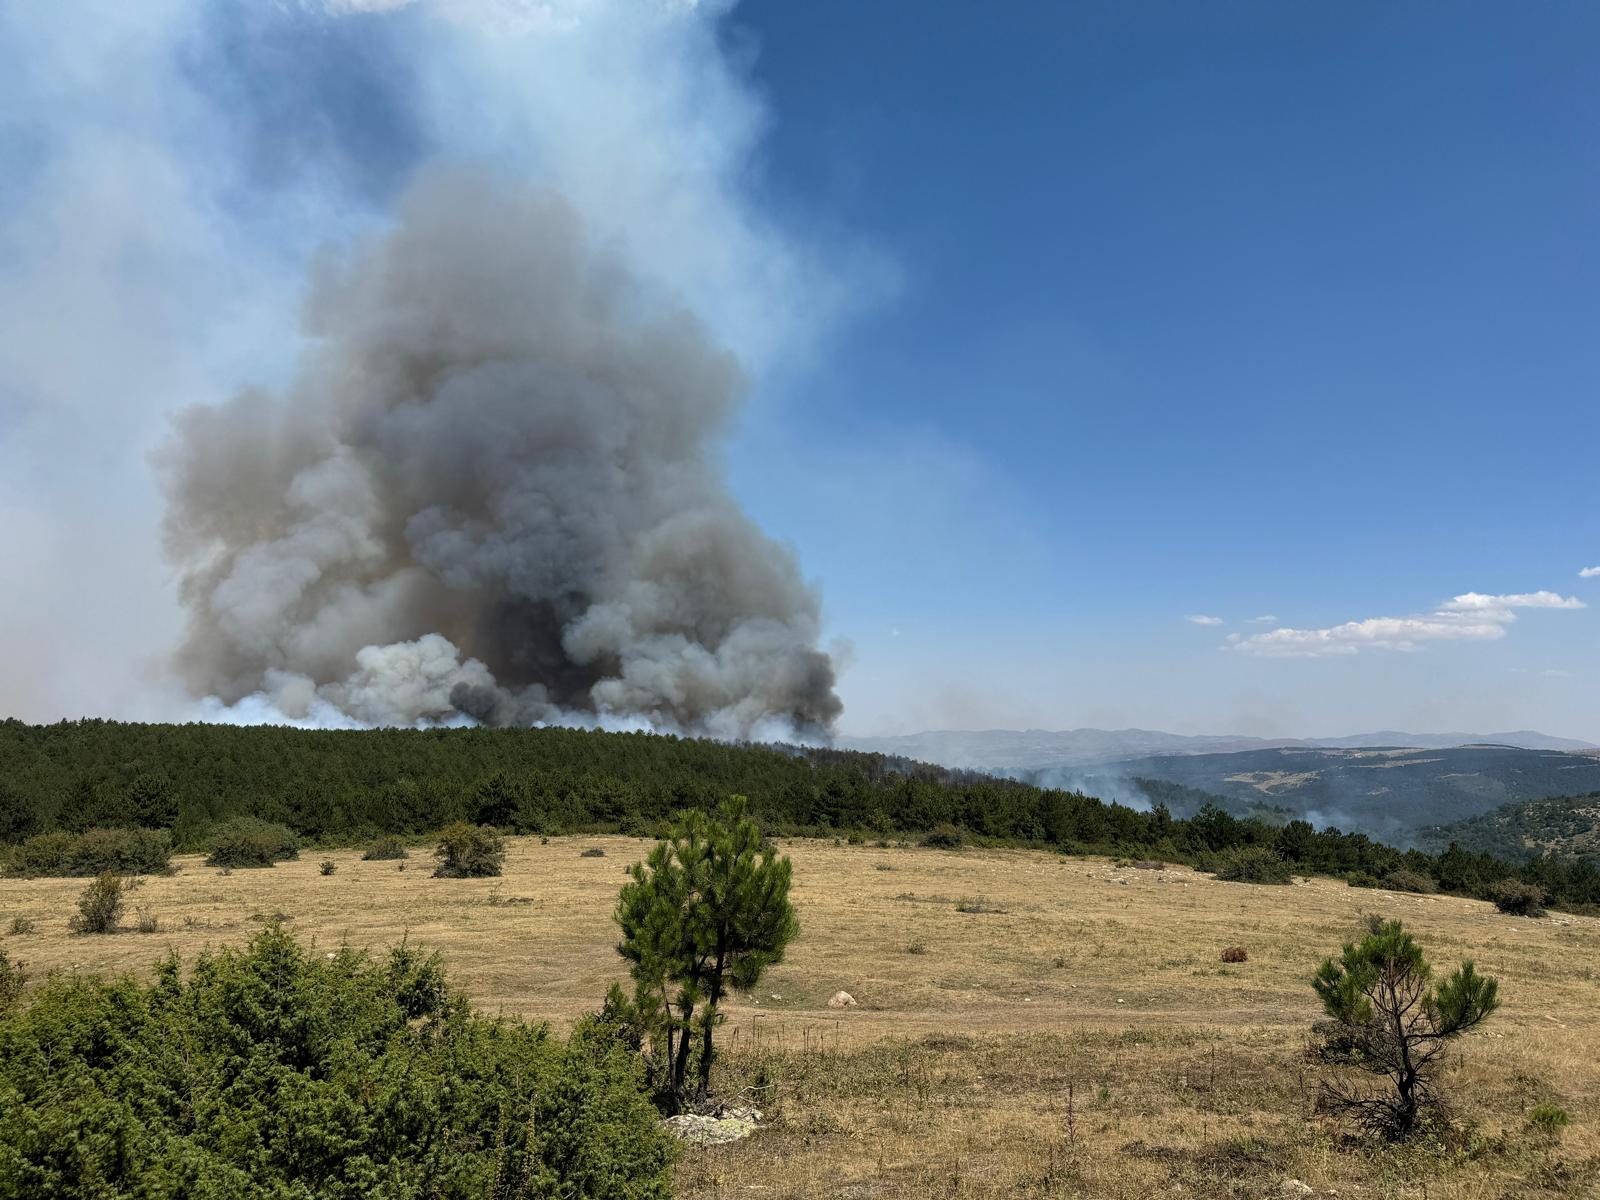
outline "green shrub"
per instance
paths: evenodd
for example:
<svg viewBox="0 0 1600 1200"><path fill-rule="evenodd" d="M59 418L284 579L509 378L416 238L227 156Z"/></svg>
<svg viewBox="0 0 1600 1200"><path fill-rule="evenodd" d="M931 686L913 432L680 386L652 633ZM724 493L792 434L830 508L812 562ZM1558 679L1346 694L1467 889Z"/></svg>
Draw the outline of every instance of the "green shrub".
<svg viewBox="0 0 1600 1200"><path fill-rule="evenodd" d="M441 831L439 844L434 853L441 862L434 873L434 877L453 878L500 876L502 870L505 852L504 839L492 828L457 822Z"/></svg>
<svg viewBox="0 0 1600 1200"><path fill-rule="evenodd" d="M1374 876L1369 873L1357 870L1349 873L1347 880L1348 886L1360 888L1376 888L1380 886L1380 881Z"/></svg>
<svg viewBox="0 0 1600 1200"><path fill-rule="evenodd" d="M944 849L959 849L966 843L966 834L959 828L949 823L938 826L923 837L922 844L926 847Z"/></svg>
<svg viewBox="0 0 1600 1200"><path fill-rule="evenodd" d="M19 1000L26 980L24 965L21 961L14 962L3 948L0 948L0 1017L4 1016Z"/></svg>
<svg viewBox="0 0 1600 1200"><path fill-rule="evenodd" d="M282 926L270 926L244 949L205 954L185 973L174 956L158 966L154 982L65 975L43 982L27 1004L0 1021L0 1195L81 1200L118 1196L190 1196L207 1200L355 1200L476 1200L557 1195L574 1200L667 1200L672 1146L639 1087L636 1061L623 1043L585 1033L564 1042L542 1026L482 1017L450 986L436 959L404 946L378 958L347 948L330 957L306 953Z"/></svg>
<svg viewBox="0 0 1600 1200"><path fill-rule="evenodd" d="M79 902L79 915L71 920L70 927L75 933L98 934L114 932L122 910L122 899L125 888L123 879L107 871L92 881L81 895Z"/></svg>
<svg viewBox="0 0 1600 1200"><path fill-rule="evenodd" d="M377 839L368 844L363 854L363 861L381 861L406 859L409 855L405 840L397 836L385 836Z"/></svg>
<svg viewBox="0 0 1600 1200"><path fill-rule="evenodd" d="M333 860L325 859L319 864L319 871L322 876L331 876L336 873L337 865Z"/></svg>
<svg viewBox="0 0 1600 1200"><path fill-rule="evenodd" d="M14 936L32 933L35 929L35 922L30 918L18 915L12 918L9 927L9 933Z"/></svg>
<svg viewBox="0 0 1600 1200"><path fill-rule="evenodd" d="M1528 1121L1535 1129L1552 1138L1558 1135L1570 1122L1570 1117L1566 1110L1557 1105L1548 1102L1538 1104L1530 1111ZM1 1005L4 998L0 998Z"/></svg>
<svg viewBox="0 0 1600 1200"><path fill-rule="evenodd" d="M80 834L59 831L38 835L17 846L12 854L9 873L18 876L94 876L108 871L122 875L170 873L171 837L166 830L106 828L92 828Z"/></svg>
<svg viewBox="0 0 1600 1200"><path fill-rule="evenodd" d="M591 858L606 857L606 852L603 848L597 847L591 847L585 849L580 853L580 857Z"/></svg>
<svg viewBox="0 0 1600 1200"><path fill-rule="evenodd" d="M1493 902L1499 911L1509 914L1535 918L1544 916L1545 894L1540 887L1513 879L1503 879L1494 886L1492 893Z"/></svg>
<svg viewBox="0 0 1600 1200"><path fill-rule="evenodd" d="M269 867L279 861L292 860L298 857L299 841L293 831L283 825L250 817L237 817L218 827L212 834L207 864L227 868L250 867Z"/></svg>
<svg viewBox="0 0 1600 1200"><path fill-rule="evenodd" d="M72 874L71 865L75 862L77 837L66 831L55 831L30 837L11 852L8 874L17 877L56 876Z"/></svg>
<svg viewBox="0 0 1600 1200"><path fill-rule="evenodd" d="M1263 846L1247 845L1226 850L1217 856L1213 870L1215 877L1220 880L1261 884L1288 884L1292 882L1291 866L1273 851Z"/></svg>
<svg viewBox="0 0 1600 1200"><path fill-rule="evenodd" d="M1402 868L1398 868L1387 873L1382 880L1382 887L1394 891L1422 894L1433 894L1437 889L1437 885L1432 878L1414 871Z"/></svg>

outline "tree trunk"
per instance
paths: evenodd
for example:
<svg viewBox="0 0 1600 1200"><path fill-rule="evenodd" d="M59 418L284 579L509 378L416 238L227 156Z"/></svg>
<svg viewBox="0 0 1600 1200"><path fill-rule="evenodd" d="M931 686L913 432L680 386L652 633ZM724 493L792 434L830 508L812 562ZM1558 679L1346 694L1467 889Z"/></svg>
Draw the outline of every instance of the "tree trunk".
<svg viewBox="0 0 1600 1200"><path fill-rule="evenodd" d="M1399 1100L1397 1115L1398 1132L1402 1137L1408 1135L1415 1127L1418 1111L1418 1102L1416 1094L1416 1074L1408 1062L1397 1078L1396 1083Z"/></svg>
<svg viewBox="0 0 1600 1200"><path fill-rule="evenodd" d="M713 1051L713 1028L716 1011L715 1007L708 1006L703 1016L702 1045L702 1055L699 1066L699 1082L698 1095L702 1100L709 1094L709 1084Z"/></svg>
<svg viewBox="0 0 1600 1200"><path fill-rule="evenodd" d="M672 1066L671 1081L672 1103L675 1112L681 1108L684 1095L691 1035L694 1006L686 1003L682 1007L682 1029L679 1035L677 1050Z"/></svg>
<svg viewBox="0 0 1600 1200"><path fill-rule="evenodd" d="M702 1056L699 1068L699 1098L704 1100L708 1094L713 1054L713 1033L715 1021L723 991L723 980L726 968L726 933L719 931L717 956L704 1017L702 1036Z"/></svg>

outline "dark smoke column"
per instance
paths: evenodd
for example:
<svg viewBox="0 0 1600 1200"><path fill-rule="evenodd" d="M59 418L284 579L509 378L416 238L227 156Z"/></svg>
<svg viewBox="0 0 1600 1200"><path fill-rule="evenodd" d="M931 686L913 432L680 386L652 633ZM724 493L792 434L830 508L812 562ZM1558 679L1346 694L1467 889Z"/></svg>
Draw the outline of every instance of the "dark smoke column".
<svg viewBox="0 0 1600 1200"><path fill-rule="evenodd" d="M307 349L284 396L246 391L222 405L183 412L163 461L169 499L166 533L190 622L177 662L190 689L231 702L261 692L289 717L329 704L360 722L409 724L466 715L495 724L614 717L722 737L825 735L840 710L830 658L818 649L818 602L789 552L759 531L730 497L713 453L743 386L738 367L682 306L639 283L620 262L586 245L579 217L558 197L478 174L433 173L403 200L393 233L314 274L306 314Z"/></svg>

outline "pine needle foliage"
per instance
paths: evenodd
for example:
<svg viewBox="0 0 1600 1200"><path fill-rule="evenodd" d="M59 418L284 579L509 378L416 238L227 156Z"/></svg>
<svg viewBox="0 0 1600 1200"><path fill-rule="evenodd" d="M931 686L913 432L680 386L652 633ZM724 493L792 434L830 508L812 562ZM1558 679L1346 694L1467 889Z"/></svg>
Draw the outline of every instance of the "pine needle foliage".
<svg viewBox="0 0 1600 1200"><path fill-rule="evenodd" d="M245 948L206 953L183 971L175 956L159 963L153 981L64 974L48 978L0 1020L0 1199L108 1200L114 1196L206 1200L669 1200L672 1147L639 1083L636 1060L624 1048L578 1030L564 1042L545 1026L479 1016L449 983L436 957L403 945L380 957L345 947L331 954L307 951L281 925L269 925Z"/></svg>
<svg viewBox="0 0 1600 1200"><path fill-rule="evenodd" d="M617 950L630 964L639 1021L649 1037L652 1081L665 1108L674 1112L708 1095L714 1051L714 1031L723 1019L720 1007L729 990L750 991L768 968L781 961L787 946L798 932L798 919L789 898L791 861L765 842L742 796L733 796L714 815L698 809L685 812L643 863L636 863L620 895L615 917L623 936Z"/></svg>
<svg viewBox="0 0 1600 1200"><path fill-rule="evenodd" d="M1469 959L1438 984L1431 983L1432 971L1421 949L1399 921L1373 920L1363 940L1345 944L1340 959L1326 958L1312 983L1333 1025L1324 1055L1348 1071L1384 1079L1387 1085L1373 1089L1338 1078L1325 1081L1320 1099L1321 1110L1352 1117L1369 1132L1397 1139L1411 1135L1427 1118L1442 1115L1445 1103L1437 1082L1439 1064L1449 1044L1490 1016L1498 1006L1498 980L1478 974Z"/></svg>

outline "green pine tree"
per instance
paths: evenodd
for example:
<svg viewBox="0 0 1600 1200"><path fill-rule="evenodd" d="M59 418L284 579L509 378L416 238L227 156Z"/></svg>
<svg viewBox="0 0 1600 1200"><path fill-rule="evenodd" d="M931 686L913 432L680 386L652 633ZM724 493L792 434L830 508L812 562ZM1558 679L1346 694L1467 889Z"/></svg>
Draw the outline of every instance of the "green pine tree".
<svg viewBox="0 0 1600 1200"><path fill-rule="evenodd" d="M1312 983L1334 1025L1324 1053L1334 1061L1389 1081L1377 1093L1331 1080L1323 1084L1322 1109L1352 1115L1370 1131L1397 1138L1411 1134L1426 1111L1439 1108L1436 1079L1438 1063L1449 1043L1486 1019L1498 1006L1497 979L1478 975L1470 959L1436 986L1430 985L1431 969L1418 945L1399 921L1372 920L1368 935L1358 943L1344 944L1341 960L1325 959Z"/></svg>
<svg viewBox="0 0 1600 1200"><path fill-rule="evenodd" d="M764 842L742 796L733 796L713 816L697 809L685 813L643 863L635 864L619 898L616 919L624 934L618 952L629 961L641 1019L651 1035L657 1086L669 1108L677 1112L690 1097L691 1055L699 1042L693 1095L703 1100L708 1092L714 1049L714 1029L724 1020L719 1008L729 989L744 991L754 988L767 968L781 961L786 947L798 931L798 920L789 898L792 864Z"/></svg>

